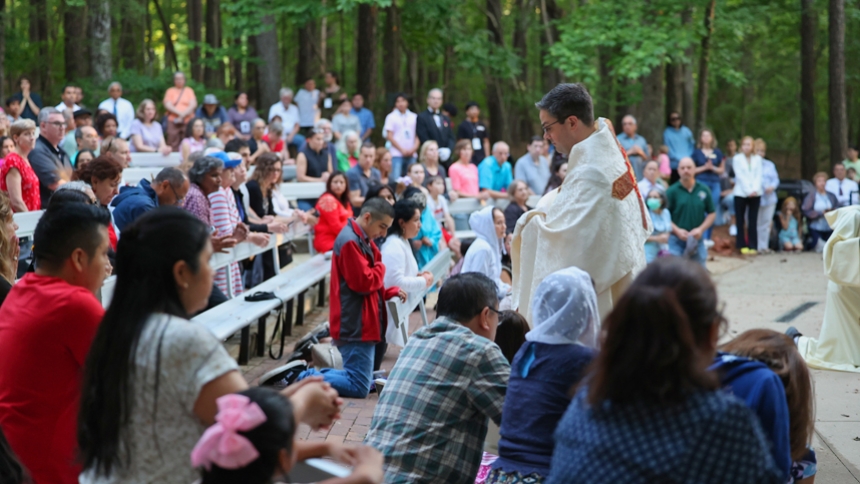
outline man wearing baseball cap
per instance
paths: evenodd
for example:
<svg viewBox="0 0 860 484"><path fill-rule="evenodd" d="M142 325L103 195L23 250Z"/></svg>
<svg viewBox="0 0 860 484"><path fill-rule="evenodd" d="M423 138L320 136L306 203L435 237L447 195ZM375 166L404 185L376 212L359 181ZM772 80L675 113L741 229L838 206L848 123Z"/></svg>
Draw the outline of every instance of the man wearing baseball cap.
<svg viewBox="0 0 860 484"><path fill-rule="evenodd" d="M204 97L203 105L198 108L195 114L196 117L203 119L205 126L205 130L207 135L213 134L221 124L227 122L228 118L226 109L220 104L217 98L214 94L206 94Z"/></svg>

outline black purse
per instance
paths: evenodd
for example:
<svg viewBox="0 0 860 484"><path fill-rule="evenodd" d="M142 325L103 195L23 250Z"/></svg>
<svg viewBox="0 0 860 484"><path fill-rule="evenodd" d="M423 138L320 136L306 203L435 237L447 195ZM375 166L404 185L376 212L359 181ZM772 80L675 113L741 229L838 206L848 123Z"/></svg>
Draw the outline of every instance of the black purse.
<svg viewBox="0 0 860 484"><path fill-rule="evenodd" d="M285 309L285 302L279 298L272 292L265 292L261 291L245 296L245 300L251 302L256 302L277 299L281 304L279 309L275 327L272 336L269 346L269 354L272 359L278 360L283 356L285 344L286 330L286 325L292 323L287 320L287 312ZM274 356L273 349L279 330L280 332L280 348L278 356ZM265 334L261 335L258 334L257 338L265 338Z"/></svg>

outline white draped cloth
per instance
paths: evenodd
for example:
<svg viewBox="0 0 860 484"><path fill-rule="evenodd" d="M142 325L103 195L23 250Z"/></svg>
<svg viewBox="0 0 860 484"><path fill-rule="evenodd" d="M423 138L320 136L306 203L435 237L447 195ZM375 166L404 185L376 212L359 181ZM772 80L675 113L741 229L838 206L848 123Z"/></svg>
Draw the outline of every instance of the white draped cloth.
<svg viewBox="0 0 860 484"><path fill-rule="evenodd" d="M568 345L579 344L592 348L597 348L599 343L600 321L597 305L597 299L589 274L575 267L571 267L555 272L543 280L539 285L532 301L532 323L535 327L525 335L525 340L552 345Z"/></svg>
<svg viewBox="0 0 860 484"><path fill-rule="evenodd" d="M854 372L860 373L860 206L848 206L824 215L833 232L824 248L824 270L829 280L826 298L824 321L818 339L799 337L798 348L809 366L815 368Z"/></svg>
<svg viewBox="0 0 860 484"><path fill-rule="evenodd" d="M493 217L494 206L490 205L470 215L469 221L471 229L475 232L476 237L464 257L461 273L474 272L482 273L494 281L497 287L497 294L500 299L505 298L511 287L501 281L501 273L502 269L501 258L505 253L504 239L497 236Z"/></svg>
<svg viewBox="0 0 860 484"><path fill-rule="evenodd" d="M419 273L417 262L413 254L412 249L407 241L401 237L393 234L388 236L380 249L382 261L385 266L384 287L398 287L411 296L426 289L426 280ZM406 342L401 331L396 326L392 315L389 311L387 317L386 342L405 348Z"/></svg>
<svg viewBox="0 0 860 484"><path fill-rule="evenodd" d="M512 245L513 293L513 307L529 319L531 298L540 282L555 271L574 266L586 271L594 281L601 318L605 317L639 271L645 267L644 243L652 230L651 221L638 190L633 171L608 122L600 117L595 132L572 148L568 163L568 173L561 187L543 197L537 208L526 213L518 221Z"/></svg>

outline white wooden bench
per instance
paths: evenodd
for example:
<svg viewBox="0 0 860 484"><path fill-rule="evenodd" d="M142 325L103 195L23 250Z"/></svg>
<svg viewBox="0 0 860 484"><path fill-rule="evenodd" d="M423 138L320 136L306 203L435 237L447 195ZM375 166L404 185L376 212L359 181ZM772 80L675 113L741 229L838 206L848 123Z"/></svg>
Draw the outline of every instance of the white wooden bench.
<svg viewBox="0 0 860 484"><path fill-rule="evenodd" d="M18 225L18 229L16 231L16 235L20 238L31 237L34 233L39 220L44 212L44 210L37 211L14 213L13 218L14 222Z"/></svg>
<svg viewBox="0 0 860 484"><path fill-rule="evenodd" d="M315 199L320 197L326 191L326 184L322 182L290 182L288 183L281 183L280 188L281 193L287 200L310 199Z"/></svg>
<svg viewBox="0 0 860 484"><path fill-rule="evenodd" d="M399 298L391 299L387 301L389 312L395 325L401 332L404 342L408 341L409 316L418 306L424 326L429 324L426 313L426 309L424 305L424 298L439 282L443 282L449 271L452 259L452 255L450 249L444 249L437 254L422 270L427 271L433 275L433 284L429 287L420 292L409 294L405 302L400 302Z"/></svg>
<svg viewBox="0 0 860 484"><path fill-rule="evenodd" d="M266 320L270 312L286 305L286 322L283 329L289 336L292 331L294 300L298 299L296 315L296 325L303 325L304 307L304 296L308 289L316 284L320 284L320 300L324 302L324 283L331 270L331 262L322 255L317 255L308 261L278 275L248 290L245 294L252 294L256 292L273 292L280 300L276 299L253 302L246 301L244 297L236 297L191 319L205 326L220 340L224 340L241 330L240 350L238 360L238 364L247 364L250 354L250 326L256 320L258 324L258 334L256 348L256 356L263 356L265 352L266 338Z"/></svg>
<svg viewBox="0 0 860 484"><path fill-rule="evenodd" d="M124 169L122 175L122 181L123 185L137 186L142 179L150 181L154 179L160 171L166 167L156 166L152 166L150 167L144 167L132 168L132 167Z"/></svg>
<svg viewBox="0 0 860 484"><path fill-rule="evenodd" d="M156 167L160 168L169 167L175 167L180 165L181 161L180 153L176 152L173 152L166 156L165 156L160 153L151 153L133 152L131 155L131 159L130 166L135 168L148 167Z"/></svg>

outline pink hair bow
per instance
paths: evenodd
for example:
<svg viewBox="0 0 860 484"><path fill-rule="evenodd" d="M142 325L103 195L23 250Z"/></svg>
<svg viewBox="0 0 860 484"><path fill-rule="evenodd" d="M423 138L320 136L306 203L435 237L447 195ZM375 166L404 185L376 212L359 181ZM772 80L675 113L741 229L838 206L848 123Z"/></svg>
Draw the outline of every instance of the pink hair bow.
<svg viewBox="0 0 860 484"><path fill-rule="evenodd" d="M215 424L207 429L194 448L191 454L192 466L196 468L203 467L210 470L212 463L224 469L235 469L243 467L257 459L260 454L252 443L237 432L252 430L267 420L266 415L259 406L244 395L230 394L217 399L218 412Z"/></svg>

